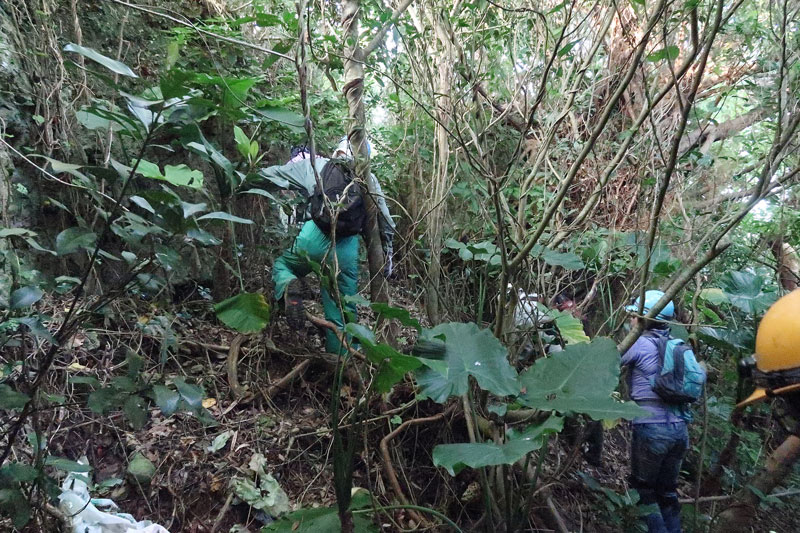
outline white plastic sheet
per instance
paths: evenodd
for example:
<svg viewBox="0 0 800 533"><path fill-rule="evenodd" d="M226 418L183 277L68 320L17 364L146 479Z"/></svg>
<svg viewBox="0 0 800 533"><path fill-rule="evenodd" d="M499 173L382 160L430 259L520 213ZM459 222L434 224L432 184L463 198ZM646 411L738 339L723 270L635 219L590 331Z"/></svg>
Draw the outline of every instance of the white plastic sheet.
<svg viewBox="0 0 800 533"><path fill-rule="evenodd" d="M132 515L118 512L119 508L111 499L92 499L86 482L89 474L82 474L70 473L62 485L62 492L59 498L59 509L67 516L70 523L72 533L170 533L164 527L146 520L137 522ZM88 464L88 460L84 457L78 462L82 464Z"/></svg>
<svg viewBox="0 0 800 533"><path fill-rule="evenodd" d="M529 328L551 323L554 319L547 312L547 308L538 301L538 294L534 293L527 293L521 288L517 290L517 299L518 303L514 313L514 323L517 328ZM510 283L508 289L512 289Z"/></svg>

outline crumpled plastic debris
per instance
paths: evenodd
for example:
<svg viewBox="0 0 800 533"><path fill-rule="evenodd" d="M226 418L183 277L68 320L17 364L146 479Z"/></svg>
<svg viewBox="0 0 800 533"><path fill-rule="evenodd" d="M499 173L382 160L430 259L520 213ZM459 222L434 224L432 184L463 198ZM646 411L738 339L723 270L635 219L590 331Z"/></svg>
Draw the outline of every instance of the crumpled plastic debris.
<svg viewBox="0 0 800 533"><path fill-rule="evenodd" d="M70 473L62 485L62 492L59 497L59 509L68 517L72 533L170 533L164 527L146 520L137 522L132 515L118 512L119 508L113 500L107 499L91 498L87 484L88 474L78 473ZM82 457L78 462L82 464L88 464L88 459Z"/></svg>
<svg viewBox="0 0 800 533"><path fill-rule="evenodd" d="M547 309L539 300L539 295L536 293L528 293L521 288L517 290L517 296L518 304L514 313L514 325L519 328L528 328L548 324L553 321L553 317L547 313ZM510 283L508 289L513 289Z"/></svg>

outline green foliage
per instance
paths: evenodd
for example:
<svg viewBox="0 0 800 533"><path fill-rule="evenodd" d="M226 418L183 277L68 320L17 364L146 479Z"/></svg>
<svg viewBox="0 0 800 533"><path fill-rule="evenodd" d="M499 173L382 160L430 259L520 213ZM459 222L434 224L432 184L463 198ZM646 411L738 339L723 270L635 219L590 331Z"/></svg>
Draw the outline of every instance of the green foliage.
<svg viewBox="0 0 800 533"><path fill-rule="evenodd" d="M658 510L657 505L640 505L640 497L637 491L632 489L622 493L618 493L600 484L590 475L580 472L579 475L587 487L591 489L595 496L595 500L603 507L603 516L611 523L617 526L620 530L629 531L645 531L646 528L640 518Z"/></svg>
<svg viewBox="0 0 800 533"><path fill-rule="evenodd" d="M559 333L563 341L571 344L586 343L591 340L585 333L582 322L571 314L566 312L561 312L553 309L547 310L547 315L553 317L558 328Z"/></svg>
<svg viewBox="0 0 800 533"><path fill-rule="evenodd" d="M140 452L136 452L131 459L126 470L137 482L144 484L149 484L156 472L156 468L152 461L151 461Z"/></svg>
<svg viewBox="0 0 800 533"><path fill-rule="evenodd" d="M463 56L454 61L450 87L441 92L428 77L442 61L428 39L438 34L428 21L402 17L392 29L393 39L368 58L363 100L377 111L366 128L375 148L372 164L391 198L404 200L416 219L409 234L423 236L408 246L399 272L414 277L435 248L429 236L450 235L443 258L442 305L450 316L481 323L504 312L492 305L503 266L501 248L513 256L551 206L556 214L520 267L507 274L547 295L598 290L586 313L603 336L615 331L621 291L635 293L640 273L658 286L690 260L697 228L714 227L726 212L699 213L694 195L709 182L733 193L751 187L775 130L774 120L757 123L741 134L682 156L680 166L687 182L667 197L653 250L647 249L644 213L661 176L651 175L654 146L648 134L639 133L631 151L615 162L614 188L599 192L603 202L585 222L575 218L620 143L634 136L629 120L611 119L573 185L563 181L607 102L584 88L616 79L606 47L584 64L594 20L585 6L565 2L542 7L545 17L513 8L485 10L481 3L467 2L441 15ZM134 55L126 46L122 56L136 59L137 71L93 49L71 43L64 47L66 57L87 59L84 71L67 62L67 73L95 76L75 100L88 103L74 114L53 116L31 90L9 91L31 117L27 124L8 123L11 142L32 159L41 143L69 161L38 158L60 182L27 183L25 173L13 168L11 209L24 202L47 204L41 228L0 228L0 304L10 311L0 318L0 351L24 358L53 339L58 320L42 314L76 295L88 254L101 244L97 262L85 272L113 273L113 283L90 276L89 287L142 300L155 310L134 327L161 345L158 371L129 356L126 375L69 376L77 395L96 413L122 412L133 429L146 426L150 409L158 407L164 416L186 411L209 423L202 386L169 377L169 355L181 342L169 324L180 312L165 311L172 288L185 280L207 278L224 242L238 259L263 266L251 253L277 254L277 242L292 236L271 219L290 202L276 191L289 185L280 179L265 184L258 170L283 158L287 147L306 140L294 65L223 41L208 41L194 30L148 16L149 29L125 34L135 50L140 35L150 53ZM425 331L409 311L373 302L372 311L421 332L413 357L400 353L359 323L346 326L370 364L371 393L386 393L409 372L416 372L419 396L442 402L453 396L490 397L492 416L505 417L508 401L562 414L583 413L606 420L636 415L634 406L614 400L619 358L608 339L589 343L580 321L566 313L551 312L566 351L537 361L519 377L500 341L476 324L446 324ZM691 321L714 327L691 330L712 366L720 370L718 405L730 406L730 355L751 352L756 322L777 295L770 273L752 262L773 263L763 240L780 234L796 245L800 218L783 199L791 194L786 183L779 201L768 200L760 217L748 217L721 269L710 267L700 273L708 285L694 302L689 290L681 301L701 313ZM787 94L795 94L796 68L777 69L775 49L772 6L755 4L732 14L709 61L722 83L691 103L687 133L734 118L740 110L775 107L768 83L774 72L786 73ZM347 113L337 89L344 86L340 27L320 22L316 8L309 9L310 116L320 154L341 135ZM298 19L291 5L257 0L213 21L189 7L192 24L239 40L263 33L270 47L285 53L297 45ZM435 448L434 461L453 473L462 468L508 464L541 446L545 426L561 419L553 417L525 438L509 430L502 443L441 445ZM27 403L40 410L64 400L29 388L32 367L23 358L1 365L0 408L17 412ZM213 307L221 323L246 333L263 330L271 315L263 296L244 292ZM690 45L685 34L672 32L664 42L650 41L639 87L659 87L671 74L669 67ZM41 473L29 466L0 469L0 508L24 516L30 485ZM335 509L301 510L269 527L290 531L340 529ZM453 186L444 199L444 228L435 228L436 216L427 217L427 181L438 164L447 169ZM75 325L133 323L118 306L79 299ZM637 496L592 488L610 520L633 517ZM574 103L551 145L519 133L512 122L536 118L526 129L556 127L569 86ZM362 2L359 15L366 37L388 24L392 10L377 2ZM114 12L105 7L82 18L89 43L116 42L99 14ZM711 5L691 0L664 20L669 27L690 24L690 12L706 13ZM261 507L270 490L254 476L246 500ZM739 67L742 53L756 59L757 84ZM521 84L541 79L542 94L519 99ZM451 136L449 156L436 145L438 122ZM268 206L266 221L256 218L243 194ZM450 98L445 120L437 112L445 95L475 94L476 98ZM645 14L645 0L630 0L639 21ZM559 185L570 185L565 203L555 205ZM277 239L252 245L251 238L273 231ZM55 11L46 20L47 28L63 27ZM792 167L794 154L775 166L776 173ZM355 530L375 530L359 513ZM58 253L58 269L37 262ZM209 308L181 309L196 320ZM678 197L684 221L676 213L672 197ZM236 264L219 264L241 278ZM749 163L758 163L754 171L739 173ZM219 451L225 432L211 443ZM652 115L654 131L666 131ZM32 51L31 61L50 52ZM539 34L563 39L530 39ZM69 466L51 457L51 466ZM637 270L649 261L649 273ZM561 243L560 231L572 234ZM638 229L625 232L603 227Z"/></svg>
<svg viewBox="0 0 800 533"><path fill-rule="evenodd" d="M265 470L268 460L261 454L253 454L249 464L249 469L256 479L235 477L231 481L231 487L238 498L255 509L264 511L273 516L277 517L290 512L290 506L288 497L275 478Z"/></svg>
<svg viewBox="0 0 800 533"><path fill-rule="evenodd" d="M96 240L96 234L88 228L77 227L73 227L64 230L57 235L55 245L56 253L61 256L71 254L81 250L93 250Z"/></svg>
<svg viewBox="0 0 800 533"><path fill-rule="evenodd" d="M103 386L94 378L73 378L71 382L87 384L95 389L88 396L87 405L94 413L103 414L118 410L122 411L128 421L134 429L141 429L148 421L148 399L152 398L164 416L169 416L177 412L189 412L205 425L214 425L214 420L201 403L206 394L201 386L188 383L184 378L174 378L173 384L177 390L174 390L163 384L150 384L146 382L143 370L143 360L135 354L129 353L127 359L128 375L113 377L108 385Z"/></svg>
<svg viewBox="0 0 800 533"><path fill-rule="evenodd" d="M76 472L81 473L90 472L91 468L89 465L59 457L52 456L48 456L45 461L46 466L51 466L59 470L66 472Z"/></svg>
<svg viewBox="0 0 800 533"><path fill-rule="evenodd" d="M573 252L559 252L539 245L535 245L531 253L533 257L539 258L549 265L562 267L566 270L580 270L585 268L585 264L578 255Z"/></svg>
<svg viewBox="0 0 800 533"><path fill-rule="evenodd" d="M505 443L501 444L496 444L492 442L468 444L451 444L437 445L433 451L433 465L445 468L453 477L466 467L479 468L487 466L506 465L513 464L525 457L527 454L540 448L549 434L560 432L563 428L563 418L552 416L540 424L533 424L521 431L510 432Z"/></svg>
<svg viewBox="0 0 800 533"><path fill-rule="evenodd" d="M401 354L389 345L377 342L372 332L362 325L354 323L348 323L345 331L358 339L369 360L378 367L378 371L373 384L377 392L382 393L389 392L394 384L402 380L406 373L416 369L422 364L418 358Z"/></svg>
<svg viewBox="0 0 800 533"><path fill-rule="evenodd" d="M390 306L380 302L376 302L369 305L380 317L388 319L397 319L402 325L415 328L417 331L421 331L421 326L418 320L412 317L407 309Z"/></svg>
<svg viewBox="0 0 800 533"><path fill-rule="evenodd" d="M0 384L0 409L9 410L19 410L23 408L31 398L27 395L19 392L15 390L10 386L6 384Z"/></svg>
<svg viewBox="0 0 800 533"><path fill-rule="evenodd" d="M619 402L612 397L612 392L616 389L619 377L619 354L613 341L607 338L596 338L590 343L568 345L565 350L536 361L532 367L520 375L519 382L524 392L519 397L519 402L529 407L569 414L585 414L596 420L632 419L643 414L643 410L631 402Z"/></svg>
<svg viewBox="0 0 800 533"><path fill-rule="evenodd" d="M648 55L646 60L653 62L662 61L660 60L668 59L669 61L673 61L679 57L680 49L676 46L672 45L661 49Z"/></svg>
<svg viewBox="0 0 800 533"><path fill-rule="evenodd" d="M175 166L171 165L165 165L163 174L157 165L145 160L141 160L137 169L137 173L143 176L154 179L165 181L176 186L186 186L195 189L201 189L203 185L203 176L201 172L197 170L193 170L184 164Z"/></svg>
<svg viewBox="0 0 800 533"><path fill-rule="evenodd" d="M103 55L93 49L81 46L73 43L69 43L64 47L64 51L77 53L100 64L115 73L134 78L138 77L128 66L123 63Z"/></svg>
<svg viewBox="0 0 800 533"><path fill-rule="evenodd" d="M15 528L22 528L30 521L32 514L30 502L20 488L20 480L15 480L6 469L8 467L4 467L0 472L0 510L5 515L10 517Z"/></svg>
<svg viewBox="0 0 800 533"><path fill-rule="evenodd" d="M731 271L725 273L720 280L721 287L731 305L750 315L761 315L777 300L777 295L773 292L764 292L764 280L761 276L747 272L737 271Z"/></svg>
<svg viewBox="0 0 800 533"><path fill-rule="evenodd" d="M253 220L238 217L229 213L221 212L211 212L213 213L208 213L202 216L198 217L197 221L206 220L219 220L237 223L246 224L253 224Z"/></svg>
<svg viewBox="0 0 800 533"><path fill-rule="evenodd" d="M342 530L337 507L321 507L315 508L299 509L262 528L262 533L337 533ZM362 513L372 505L371 495L365 489L357 489L348 508L352 511L363 511L353 516L354 533L376 533L380 530L367 518Z"/></svg>
<svg viewBox="0 0 800 533"><path fill-rule="evenodd" d="M270 319L270 307L262 294L250 293L242 293L215 305L214 309L218 318L229 327L243 333L255 333L264 328Z"/></svg>
<svg viewBox="0 0 800 533"><path fill-rule="evenodd" d="M20 309L30 307L41 299L44 293L37 287L27 286L29 287L22 287L12 292L9 304L10 309Z"/></svg>
<svg viewBox="0 0 800 533"><path fill-rule="evenodd" d="M516 395L519 391L516 371L508 364L506 348L488 330L479 328L475 323L446 323L422 332L421 338L431 342L439 341L444 344L444 357L440 360L423 360L428 368L417 373L417 380L420 396L443 404L451 396L460 396L466 393L470 377L474 377L481 388L498 396Z"/></svg>

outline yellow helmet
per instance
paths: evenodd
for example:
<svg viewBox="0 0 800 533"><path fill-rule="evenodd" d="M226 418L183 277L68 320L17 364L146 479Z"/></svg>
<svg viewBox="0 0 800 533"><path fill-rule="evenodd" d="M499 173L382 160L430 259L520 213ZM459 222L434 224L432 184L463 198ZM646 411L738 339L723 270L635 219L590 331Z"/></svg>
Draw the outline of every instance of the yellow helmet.
<svg viewBox="0 0 800 533"><path fill-rule="evenodd" d="M769 372L792 369L800 367L800 288L779 299L767 312L762 319L758 329L756 341L756 366L762 372Z"/></svg>
<svg viewBox="0 0 800 533"><path fill-rule="evenodd" d="M800 288L780 298L775 304L773 304L762 319L757 332L755 357L757 370L762 373L779 372L796 369L800 369ZM768 389L760 386L746 399L736 407L742 407L756 403L771 396L784 394L800 390L800 383L787 384L783 383L780 387Z"/></svg>

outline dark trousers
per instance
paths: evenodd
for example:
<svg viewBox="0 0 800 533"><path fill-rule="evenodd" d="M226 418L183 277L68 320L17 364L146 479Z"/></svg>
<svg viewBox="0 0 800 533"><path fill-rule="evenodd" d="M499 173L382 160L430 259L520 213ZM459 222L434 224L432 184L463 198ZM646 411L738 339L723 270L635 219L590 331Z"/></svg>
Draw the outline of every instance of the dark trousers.
<svg viewBox="0 0 800 533"><path fill-rule="evenodd" d="M649 533L681 533L680 512L680 505L677 494L677 482L683 459L688 449L688 429L685 422L672 423L634 424L631 452L631 485L639 492L641 505L657 505L658 511L645 516Z"/></svg>

